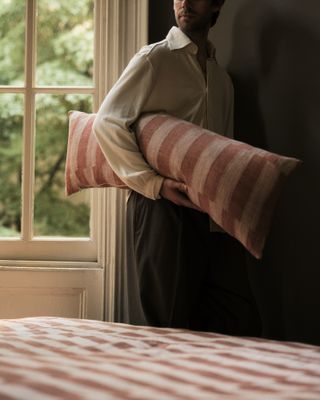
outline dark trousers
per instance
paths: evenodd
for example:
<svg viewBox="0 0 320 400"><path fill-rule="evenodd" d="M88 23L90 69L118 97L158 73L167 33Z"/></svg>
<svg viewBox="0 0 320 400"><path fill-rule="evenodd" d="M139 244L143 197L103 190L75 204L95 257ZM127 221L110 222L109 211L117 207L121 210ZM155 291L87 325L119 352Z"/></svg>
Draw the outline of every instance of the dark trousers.
<svg viewBox="0 0 320 400"><path fill-rule="evenodd" d="M127 256L128 322L134 324L143 324L162 327L176 327L238 335L260 336L261 327L259 315L249 284L244 249L236 240L224 233L210 232L208 215L188 208L178 206L164 199L153 201L132 191L127 206Z"/></svg>

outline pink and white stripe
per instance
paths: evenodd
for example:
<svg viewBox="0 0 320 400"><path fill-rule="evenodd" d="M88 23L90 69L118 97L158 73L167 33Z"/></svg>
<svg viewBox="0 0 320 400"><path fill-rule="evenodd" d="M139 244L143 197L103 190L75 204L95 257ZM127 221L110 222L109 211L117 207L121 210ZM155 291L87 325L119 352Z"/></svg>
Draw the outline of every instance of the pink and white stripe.
<svg viewBox="0 0 320 400"><path fill-rule="evenodd" d="M237 239L257 258L261 258L263 249L278 196L285 179L299 164L299 160L272 153L203 129L193 124L165 114L149 114L141 116L134 127L139 147L148 162L160 175L184 182L187 186L190 199L212 218L221 228ZM96 115L77 112L71 112L70 117L69 137L66 167L66 191L68 195L83 188L111 186L125 188L125 184L115 175L103 154L92 132L92 125Z"/></svg>
<svg viewBox="0 0 320 400"><path fill-rule="evenodd" d="M270 225L275 204L285 177L293 171L299 163L297 159L281 156L217 134L203 129L185 121L181 121L170 116L162 114L158 115L151 114L140 118L136 126L136 133L139 145L148 162L152 166L162 175L170 177L183 182L187 184L189 196L193 202L210 215L214 221L228 233L238 239L256 258L261 258L262 252Z"/></svg>
<svg viewBox="0 0 320 400"><path fill-rule="evenodd" d="M93 399L190 400L240 400L244 399L287 400L318 400L320 396L320 347L292 342L280 342L254 338L234 337L211 333L197 332L179 329L155 328L88 320L67 319L51 317L38 317L12 320L0 320L0 399L21 400Z"/></svg>
<svg viewBox="0 0 320 400"><path fill-rule="evenodd" d="M75 111L69 112L69 133L65 173L66 191L68 196L82 189L96 187L113 187L126 188L126 186L117 176L112 170L103 153L95 137L92 133L92 126L95 118L95 114L88 114Z"/></svg>

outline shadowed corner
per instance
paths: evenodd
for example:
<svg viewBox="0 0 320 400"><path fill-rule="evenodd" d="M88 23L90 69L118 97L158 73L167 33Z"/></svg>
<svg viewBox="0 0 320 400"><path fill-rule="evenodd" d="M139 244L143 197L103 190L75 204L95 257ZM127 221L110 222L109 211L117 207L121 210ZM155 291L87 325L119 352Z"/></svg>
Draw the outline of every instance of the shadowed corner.
<svg viewBox="0 0 320 400"><path fill-rule="evenodd" d="M273 152L300 159L299 166L289 178L284 186L275 211L272 226L266 242L263 259L258 262L248 255L248 265L250 278L264 323L264 337L306 341L319 344L320 330L320 323L314 318L320 305L315 282L319 282L320 276L319 267L320 263L318 247L318 206L320 202L320 187L315 183L320 181L320 168L319 161L320 137L318 133L320 122L319 106L320 102L320 59L318 55L320 32L320 27L316 20L320 13L319 2L311 0L308 6L302 9L299 0L293 0L289 4L248 0L244 0L238 3L233 26L233 46L231 59L228 68L234 81L235 91L235 132L238 139Z"/></svg>

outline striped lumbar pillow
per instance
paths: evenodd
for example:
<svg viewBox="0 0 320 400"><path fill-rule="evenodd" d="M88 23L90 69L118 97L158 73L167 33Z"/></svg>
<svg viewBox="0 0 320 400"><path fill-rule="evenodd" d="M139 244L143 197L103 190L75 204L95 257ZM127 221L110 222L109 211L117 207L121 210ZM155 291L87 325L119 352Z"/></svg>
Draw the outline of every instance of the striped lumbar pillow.
<svg viewBox="0 0 320 400"><path fill-rule="evenodd" d="M69 114L69 130L67 152L65 172L65 180L66 194L70 195L77 192L81 189L99 187L113 187L126 188L126 186L117 176L113 171L105 158L95 137L92 133L92 126L96 115L72 110Z"/></svg>
<svg viewBox="0 0 320 400"><path fill-rule="evenodd" d="M204 211L228 233L237 239L257 258L261 258L266 236L269 230L271 219L278 195L285 178L298 166L299 160L275 154L217 134L201 128L191 123L163 114L146 114L138 120L134 128L139 146L147 161L159 174L186 183L190 199ZM95 115L73 112L70 117L70 125L66 172L66 191L70 194L83 188L108 186L125 187L119 178L115 176L102 153L91 130Z"/></svg>

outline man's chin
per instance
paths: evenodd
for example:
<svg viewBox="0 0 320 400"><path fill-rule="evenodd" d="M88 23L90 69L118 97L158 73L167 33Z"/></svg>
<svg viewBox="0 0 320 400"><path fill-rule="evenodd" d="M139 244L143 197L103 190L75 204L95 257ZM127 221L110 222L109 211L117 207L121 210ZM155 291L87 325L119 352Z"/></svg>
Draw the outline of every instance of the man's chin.
<svg viewBox="0 0 320 400"><path fill-rule="evenodd" d="M177 20L177 24L180 29L181 30L185 33L194 33L202 31L207 31L207 29L210 29L210 26L207 26L196 19L194 18L190 18L184 17L186 18L180 18Z"/></svg>
<svg viewBox="0 0 320 400"><path fill-rule="evenodd" d="M195 33L203 30L199 28L196 24L178 24L180 30L186 34L190 34Z"/></svg>
<svg viewBox="0 0 320 400"><path fill-rule="evenodd" d="M196 30L196 23L195 25L192 21L185 19L180 19L178 23L179 28L184 32L187 31L187 32L191 32L195 30Z"/></svg>

